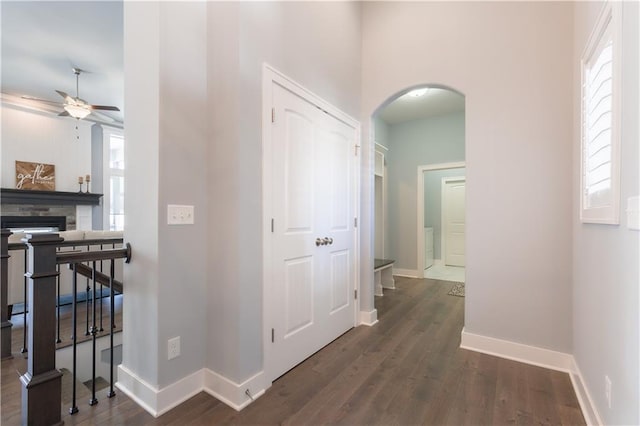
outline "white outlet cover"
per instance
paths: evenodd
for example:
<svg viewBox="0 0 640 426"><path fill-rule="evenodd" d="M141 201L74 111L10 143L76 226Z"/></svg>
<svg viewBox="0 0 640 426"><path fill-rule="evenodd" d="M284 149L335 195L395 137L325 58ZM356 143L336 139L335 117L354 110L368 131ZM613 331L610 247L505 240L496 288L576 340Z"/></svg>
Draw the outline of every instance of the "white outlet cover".
<svg viewBox="0 0 640 426"><path fill-rule="evenodd" d="M180 355L180 337L178 336L179 337L175 337L168 340L168 360L170 360L176 358Z"/></svg>

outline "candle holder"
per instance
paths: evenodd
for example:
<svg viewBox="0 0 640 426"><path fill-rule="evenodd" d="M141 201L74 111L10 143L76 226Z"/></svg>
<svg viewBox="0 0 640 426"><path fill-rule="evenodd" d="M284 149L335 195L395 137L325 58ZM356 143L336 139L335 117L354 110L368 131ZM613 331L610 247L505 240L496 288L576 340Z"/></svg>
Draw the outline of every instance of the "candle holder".
<svg viewBox="0 0 640 426"><path fill-rule="evenodd" d="M78 176L79 191L77 192L81 193L83 192L82 190L83 182L83 178L81 175L79 178Z"/></svg>
<svg viewBox="0 0 640 426"><path fill-rule="evenodd" d="M89 190L90 184L90 180L91 182L90 175L86 175L85 179L87 190L86 188L86 193L90 193L90 188Z"/></svg>

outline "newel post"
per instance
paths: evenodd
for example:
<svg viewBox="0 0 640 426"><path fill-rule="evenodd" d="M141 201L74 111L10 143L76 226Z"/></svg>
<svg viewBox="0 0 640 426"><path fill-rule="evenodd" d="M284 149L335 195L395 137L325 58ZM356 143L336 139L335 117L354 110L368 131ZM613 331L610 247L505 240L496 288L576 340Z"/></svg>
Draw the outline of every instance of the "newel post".
<svg viewBox="0 0 640 426"><path fill-rule="evenodd" d="M10 257L8 253L8 238L12 233L7 229L2 229L0 235L0 320L1 326L0 337L0 359L8 359L12 357L11 344L11 332L12 324L10 321L8 307L8 258Z"/></svg>
<svg viewBox="0 0 640 426"><path fill-rule="evenodd" d="M24 240L28 247L28 258L27 267L29 311L28 318L28 341L29 353L26 373L20 377L22 385L22 425L46 425L59 424L61 420L61 374L55 367L56 313L56 278L58 274L56 267L56 245L64 240L57 234L28 234Z"/></svg>

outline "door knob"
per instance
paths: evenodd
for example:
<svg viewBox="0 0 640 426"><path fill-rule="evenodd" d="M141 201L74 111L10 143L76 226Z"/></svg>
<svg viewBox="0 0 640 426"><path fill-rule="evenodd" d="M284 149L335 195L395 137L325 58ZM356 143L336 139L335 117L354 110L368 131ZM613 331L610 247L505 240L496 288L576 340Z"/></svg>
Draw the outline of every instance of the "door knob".
<svg viewBox="0 0 640 426"><path fill-rule="evenodd" d="M316 238L315 244L317 245L315 246L325 245L326 243L326 241L325 240L320 238Z"/></svg>
<svg viewBox="0 0 640 426"><path fill-rule="evenodd" d="M324 241L324 245L331 245L333 243L333 239L329 237L326 237L322 240Z"/></svg>

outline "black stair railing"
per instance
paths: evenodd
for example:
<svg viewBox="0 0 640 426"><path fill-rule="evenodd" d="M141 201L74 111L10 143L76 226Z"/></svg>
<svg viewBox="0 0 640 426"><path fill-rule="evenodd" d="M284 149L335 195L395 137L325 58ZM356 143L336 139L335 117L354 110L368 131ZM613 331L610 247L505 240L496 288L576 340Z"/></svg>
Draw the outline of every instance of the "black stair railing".
<svg viewBox="0 0 640 426"><path fill-rule="evenodd" d="M96 302L102 304L102 290L99 297L95 291L99 285L101 289L108 286L110 305L109 313L110 383L108 397L114 396L114 366L115 292L122 293L123 284L115 279L115 260L122 259L129 263L132 249L129 244L122 248L114 248L123 241L118 239L82 241L81 245L100 246L100 251L60 251L60 247L75 247L80 241L63 241L58 234L42 234L28 235L20 244L8 244L9 230L2 230L0 241L2 268L0 291L0 306L2 313L2 357L11 356L11 323L7 305L8 267L9 250L23 250L27 259L25 270L26 287L25 310L26 319L24 326L26 337L22 350L29 349L27 372L20 378L22 385L22 424L57 424L61 417L61 375L55 367L56 342L61 339L59 322L53 320L59 319L60 293L60 268L69 267L72 271L72 365L73 375L72 406L68 409L71 414L78 412L76 397L78 326L78 276L86 278L93 293L86 300L87 312L91 312L90 329L92 344L92 394L89 405L97 404L96 389L96 340L100 329ZM102 273L104 261L109 265L109 274ZM102 305L98 314L102 316ZM105 250L104 245L113 247Z"/></svg>

